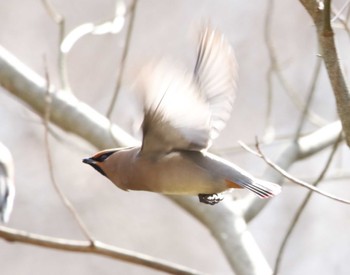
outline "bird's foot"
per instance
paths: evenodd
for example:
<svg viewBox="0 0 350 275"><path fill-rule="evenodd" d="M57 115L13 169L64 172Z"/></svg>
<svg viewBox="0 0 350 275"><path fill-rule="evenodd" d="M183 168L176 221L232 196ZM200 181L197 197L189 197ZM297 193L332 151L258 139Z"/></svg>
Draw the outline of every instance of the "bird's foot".
<svg viewBox="0 0 350 275"><path fill-rule="evenodd" d="M224 197L222 193L217 194L215 193L213 194L198 194L199 200L202 204L203 203L211 205L214 205L218 203L223 200Z"/></svg>

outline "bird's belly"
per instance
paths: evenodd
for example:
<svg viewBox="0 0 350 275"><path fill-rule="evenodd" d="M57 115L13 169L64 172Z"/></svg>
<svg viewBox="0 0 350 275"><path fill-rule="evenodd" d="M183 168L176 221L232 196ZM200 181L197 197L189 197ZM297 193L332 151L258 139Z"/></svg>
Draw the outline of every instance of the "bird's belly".
<svg viewBox="0 0 350 275"><path fill-rule="evenodd" d="M191 161L182 159L179 161L173 159L169 160L163 160L158 162L150 163L143 165L138 165L139 169L135 171L130 183L128 185L131 187L135 186L136 188L129 188L135 190L142 190L156 192L165 194L182 195L210 194L223 192L228 188L226 183L224 180L214 176L204 169L192 163Z"/></svg>

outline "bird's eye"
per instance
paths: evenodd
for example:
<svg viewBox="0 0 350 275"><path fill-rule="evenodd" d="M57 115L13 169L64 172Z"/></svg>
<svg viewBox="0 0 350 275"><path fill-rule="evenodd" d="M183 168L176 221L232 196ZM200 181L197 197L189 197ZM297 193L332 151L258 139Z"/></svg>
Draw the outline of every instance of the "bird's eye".
<svg viewBox="0 0 350 275"><path fill-rule="evenodd" d="M100 162L101 162L105 161L108 157L114 153L116 151L110 151L108 152L107 152L97 155L91 158L95 161Z"/></svg>

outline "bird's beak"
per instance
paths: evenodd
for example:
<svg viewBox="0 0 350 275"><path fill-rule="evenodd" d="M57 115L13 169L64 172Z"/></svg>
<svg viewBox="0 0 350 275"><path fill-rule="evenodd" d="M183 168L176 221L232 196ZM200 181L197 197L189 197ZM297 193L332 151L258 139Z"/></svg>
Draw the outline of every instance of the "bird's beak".
<svg viewBox="0 0 350 275"><path fill-rule="evenodd" d="M107 176L103 170L95 160L91 158L84 158L82 161L82 162L90 165L96 170L103 175L107 177Z"/></svg>
<svg viewBox="0 0 350 275"><path fill-rule="evenodd" d="M85 158L81 161L84 163L91 165L95 164L95 161L93 159L89 158Z"/></svg>

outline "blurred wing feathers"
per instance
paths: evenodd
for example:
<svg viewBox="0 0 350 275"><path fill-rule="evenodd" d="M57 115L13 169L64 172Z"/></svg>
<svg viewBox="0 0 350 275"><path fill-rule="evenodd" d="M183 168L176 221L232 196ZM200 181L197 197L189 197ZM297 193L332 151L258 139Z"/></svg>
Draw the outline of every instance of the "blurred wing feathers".
<svg viewBox="0 0 350 275"><path fill-rule="evenodd" d="M235 96L236 78L236 63L232 49L227 40L218 32L207 27L201 34L195 68L193 73L189 73L176 66L175 62L170 63L163 61L148 66L142 71L138 87L141 93L144 111L142 152L167 152L174 149L199 150L209 147L211 139L215 138L224 127L230 115Z"/></svg>
<svg viewBox="0 0 350 275"><path fill-rule="evenodd" d="M143 98L142 100L144 105L143 138L142 152L167 152L174 149L199 150L207 147L209 142L210 120L210 111L209 107L201 97L190 76L180 69L176 68L175 64L163 61L156 64L152 64L145 68L141 74L139 85L139 90Z"/></svg>
<svg viewBox="0 0 350 275"><path fill-rule="evenodd" d="M224 127L230 116L235 97L236 82L237 74L237 66L232 47L222 34L215 30L209 28L205 28L201 35L198 52L197 59L194 71L195 79L200 91L209 104L211 111L211 138L216 138L219 133Z"/></svg>

